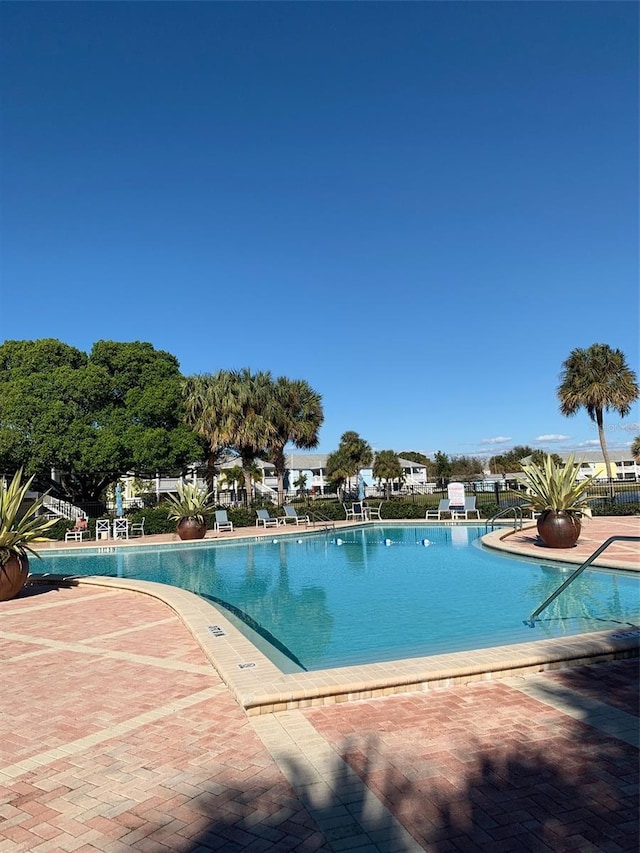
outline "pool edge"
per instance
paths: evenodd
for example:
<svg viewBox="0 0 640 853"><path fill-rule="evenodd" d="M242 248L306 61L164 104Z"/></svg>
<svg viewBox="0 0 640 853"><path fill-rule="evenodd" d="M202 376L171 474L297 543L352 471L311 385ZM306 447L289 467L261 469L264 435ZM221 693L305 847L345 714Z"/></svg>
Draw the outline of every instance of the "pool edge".
<svg viewBox="0 0 640 853"><path fill-rule="evenodd" d="M419 692L477 681L493 680L566 667L617 659L638 657L640 652L640 628L621 629L558 638L537 640L520 644L325 670L284 674L237 629L232 625L215 605L186 590L155 582L94 576L32 575L27 583L101 586L153 596L171 608L197 642L232 694L248 715L254 715L387 696L402 693Z"/></svg>

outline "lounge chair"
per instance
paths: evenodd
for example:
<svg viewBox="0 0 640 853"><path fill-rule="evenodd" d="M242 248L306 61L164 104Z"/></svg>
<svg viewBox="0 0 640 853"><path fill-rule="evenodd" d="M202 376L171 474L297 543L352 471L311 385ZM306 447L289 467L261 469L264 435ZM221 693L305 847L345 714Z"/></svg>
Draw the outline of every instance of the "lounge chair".
<svg viewBox="0 0 640 853"><path fill-rule="evenodd" d="M275 527L279 526L280 522L279 518L270 516L268 510L264 509L257 509L256 512L257 516L256 523L256 528L262 524L265 528L270 527Z"/></svg>
<svg viewBox="0 0 640 853"><path fill-rule="evenodd" d="M76 519L74 528L65 532L65 541L78 541L82 542L84 534L88 535L88 523L86 517L80 517Z"/></svg>
<svg viewBox="0 0 640 853"><path fill-rule="evenodd" d="M215 515L214 530L218 532L233 532L233 523L228 518L226 510L216 510Z"/></svg>
<svg viewBox="0 0 640 853"><path fill-rule="evenodd" d="M296 509L292 506L288 505L283 507L285 515L284 515L281 520L283 524L290 522L294 522L297 526L302 522L307 524L311 521L308 515L298 516Z"/></svg>
<svg viewBox="0 0 640 853"><path fill-rule="evenodd" d="M470 517L469 513L475 513L476 518L480 519L480 514L479 510L476 506L476 496L465 497L464 511L463 509L465 519L468 519Z"/></svg>
<svg viewBox="0 0 640 853"><path fill-rule="evenodd" d="M451 514L450 502L448 498L444 498L439 501L438 509L428 509L425 515L425 519L434 519L441 520L443 513L448 513L450 516Z"/></svg>
<svg viewBox="0 0 640 853"><path fill-rule="evenodd" d="M129 533L130 537L140 536L144 536L145 517L143 517L141 521L142 522L132 523L129 528Z"/></svg>

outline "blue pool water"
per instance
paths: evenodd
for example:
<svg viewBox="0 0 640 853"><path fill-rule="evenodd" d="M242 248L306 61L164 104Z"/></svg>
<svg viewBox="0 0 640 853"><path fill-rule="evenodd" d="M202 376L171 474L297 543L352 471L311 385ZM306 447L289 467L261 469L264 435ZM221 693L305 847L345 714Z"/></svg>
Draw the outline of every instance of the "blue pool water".
<svg viewBox="0 0 640 853"><path fill-rule="evenodd" d="M103 575L158 581L187 589L227 608L232 619L285 672L301 668L311 670L512 644L543 638L633 626L640 624L640 577L612 570L587 570L544 612L533 630L522 623L566 578L571 568L509 558L480 548L477 541L485 529L460 526L432 527L397 525L273 539L266 537L250 542L183 543L178 546L107 548L43 555L42 561L31 561L34 574Z"/></svg>

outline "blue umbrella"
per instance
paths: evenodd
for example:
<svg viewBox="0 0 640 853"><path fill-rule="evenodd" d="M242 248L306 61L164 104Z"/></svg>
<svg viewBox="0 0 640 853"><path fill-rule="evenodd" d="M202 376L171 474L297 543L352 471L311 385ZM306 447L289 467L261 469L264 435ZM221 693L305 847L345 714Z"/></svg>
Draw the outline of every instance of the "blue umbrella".
<svg viewBox="0 0 640 853"><path fill-rule="evenodd" d="M360 501L364 500L365 496L365 482L363 476L359 472L358 479L358 497Z"/></svg>
<svg viewBox="0 0 640 853"><path fill-rule="evenodd" d="M120 484L118 483L115 490L116 515L119 517L123 517L123 507L122 490Z"/></svg>

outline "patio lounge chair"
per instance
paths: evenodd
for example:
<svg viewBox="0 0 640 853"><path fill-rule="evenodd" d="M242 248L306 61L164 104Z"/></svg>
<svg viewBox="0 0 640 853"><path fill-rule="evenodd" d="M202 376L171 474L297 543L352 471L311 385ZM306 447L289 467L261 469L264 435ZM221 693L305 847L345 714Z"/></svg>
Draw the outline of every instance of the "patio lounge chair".
<svg viewBox="0 0 640 853"><path fill-rule="evenodd" d="M425 519L434 519L441 520L442 514L447 513L451 516L450 502L448 498L444 498L439 501L438 509L428 509L425 515Z"/></svg>
<svg viewBox="0 0 640 853"><path fill-rule="evenodd" d="M298 516L296 509L292 506L288 505L283 507L284 512L285 514L281 520L283 524L285 524L290 521L298 525L302 522L308 524L310 520L308 515Z"/></svg>
<svg viewBox="0 0 640 853"><path fill-rule="evenodd" d="M257 516L256 523L256 528L262 524L265 528L270 527L275 527L279 526L280 522L279 518L270 516L268 510L264 509L257 509L256 512Z"/></svg>
<svg viewBox="0 0 640 853"><path fill-rule="evenodd" d="M218 532L233 532L233 523L228 518L226 510L216 510L215 515L214 530Z"/></svg>
<svg viewBox="0 0 640 853"><path fill-rule="evenodd" d="M459 516L463 514L465 519L469 519L471 513L475 513L476 518L480 518L479 510L476 506L476 499L475 495L470 497L466 497L465 500L464 508L462 511L458 511Z"/></svg>

